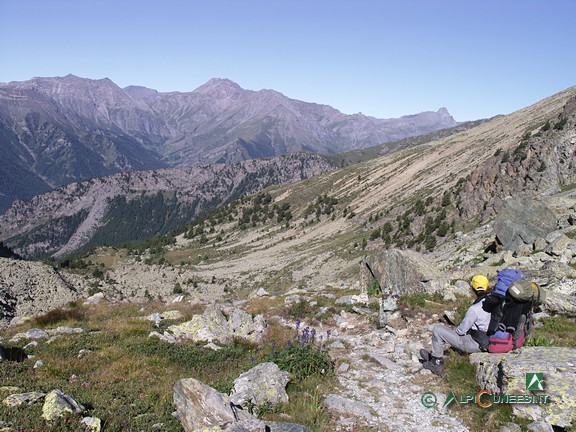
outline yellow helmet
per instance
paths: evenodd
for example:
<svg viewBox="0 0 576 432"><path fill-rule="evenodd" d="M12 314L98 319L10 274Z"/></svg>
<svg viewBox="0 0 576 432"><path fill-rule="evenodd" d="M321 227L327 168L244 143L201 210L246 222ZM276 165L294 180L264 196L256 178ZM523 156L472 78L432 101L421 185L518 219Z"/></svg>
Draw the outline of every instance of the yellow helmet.
<svg viewBox="0 0 576 432"><path fill-rule="evenodd" d="M484 291L488 291L489 287L489 282L487 277L482 275L474 275L471 281L472 288L476 291L482 290Z"/></svg>

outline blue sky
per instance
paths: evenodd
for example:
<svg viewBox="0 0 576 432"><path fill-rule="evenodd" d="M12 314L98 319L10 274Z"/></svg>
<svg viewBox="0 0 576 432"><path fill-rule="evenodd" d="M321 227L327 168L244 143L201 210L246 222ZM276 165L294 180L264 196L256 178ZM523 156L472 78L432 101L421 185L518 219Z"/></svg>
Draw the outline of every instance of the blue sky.
<svg viewBox="0 0 576 432"><path fill-rule="evenodd" d="M347 114L360 112L379 118L389 118L446 107L456 120L464 121L513 112L576 84L576 51L574 44L576 0L289 0L0 0L0 82L23 81L36 76L62 76L70 73L92 79L108 77L120 86L141 85L163 91L191 91L213 77L228 78L249 90L274 89L293 99L330 105Z"/></svg>

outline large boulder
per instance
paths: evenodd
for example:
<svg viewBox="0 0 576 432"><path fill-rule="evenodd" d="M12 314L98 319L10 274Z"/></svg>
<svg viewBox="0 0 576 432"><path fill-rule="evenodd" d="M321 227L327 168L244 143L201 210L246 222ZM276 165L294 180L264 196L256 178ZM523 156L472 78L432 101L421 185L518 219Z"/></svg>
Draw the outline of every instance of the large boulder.
<svg viewBox="0 0 576 432"><path fill-rule="evenodd" d="M229 397L193 378L179 380L174 387L174 402L177 409L176 413L181 422L185 432L207 431L212 432L261 432L267 430L271 432L309 432L308 429L298 424L266 421L260 420L236 406Z"/></svg>
<svg viewBox="0 0 576 432"><path fill-rule="evenodd" d="M549 403L535 404L511 404L514 415L536 421L544 419L552 425L564 428L569 428L576 412L576 349L561 347L524 347L517 351L504 354L476 353L470 355L470 360L477 368L476 378L480 386L494 394L515 395L528 395L532 394L548 396ZM533 373L542 373L545 381L542 386L543 391L536 391L529 389L529 379Z"/></svg>
<svg viewBox="0 0 576 432"><path fill-rule="evenodd" d="M258 365L241 375L234 381L234 385L230 399L234 404L244 406L247 402L256 406L260 406L268 404L273 405L287 403L289 399L285 389L289 379L289 372L281 371L275 363L267 362Z"/></svg>
<svg viewBox="0 0 576 432"><path fill-rule="evenodd" d="M523 249L527 245L532 246L538 239L542 239L557 228L557 218L554 212L541 201L532 196L524 195L516 198L503 201L502 208L496 217L494 223L494 231L497 241L506 249L517 252Z"/></svg>
<svg viewBox="0 0 576 432"><path fill-rule="evenodd" d="M164 335L154 334L164 340L171 342L187 340L212 342L215 341L224 344L230 344L235 337L244 339L256 343L260 342L266 327L266 323L262 315L258 315L254 317L240 309L234 307L224 308L217 306L209 306L203 314L194 315L190 321L168 327Z"/></svg>
<svg viewBox="0 0 576 432"><path fill-rule="evenodd" d="M60 390L56 389L46 395L44 404L42 410L42 417L47 420L50 421L62 416L67 413L80 413L85 410L84 406L79 403L76 399L69 395L64 393Z"/></svg>
<svg viewBox="0 0 576 432"><path fill-rule="evenodd" d="M402 295L417 292L428 292L437 290L446 284L441 272L435 264L420 253L410 250L388 249L378 254L367 257L361 264L360 273L361 286L365 288L371 286L375 278L383 289L391 294Z"/></svg>
<svg viewBox="0 0 576 432"><path fill-rule="evenodd" d="M249 420L253 417L245 411L239 410L233 410L230 399L227 395L223 394L201 382L193 378L188 378L177 381L174 386L174 403L176 407L176 412L186 432L191 432L198 429L218 427L223 428L239 420Z"/></svg>
<svg viewBox="0 0 576 432"><path fill-rule="evenodd" d="M546 291L546 299L544 303L544 309L549 312L560 314L572 317L576 317L576 280L567 278L563 278L554 283L549 286L545 287Z"/></svg>

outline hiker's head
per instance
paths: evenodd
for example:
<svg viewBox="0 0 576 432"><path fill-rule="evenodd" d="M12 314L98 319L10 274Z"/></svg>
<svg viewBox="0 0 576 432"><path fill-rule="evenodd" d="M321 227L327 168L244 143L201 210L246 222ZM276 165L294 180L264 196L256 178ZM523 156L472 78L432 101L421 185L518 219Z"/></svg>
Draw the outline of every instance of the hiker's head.
<svg viewBox="0 0 576 432"><path fill-rule="evenodd" d="M489 289L489 282L487 277L483 275L474 275L471 281L471 285L474 291L477 295L482 295L486 293Z"/></svg>

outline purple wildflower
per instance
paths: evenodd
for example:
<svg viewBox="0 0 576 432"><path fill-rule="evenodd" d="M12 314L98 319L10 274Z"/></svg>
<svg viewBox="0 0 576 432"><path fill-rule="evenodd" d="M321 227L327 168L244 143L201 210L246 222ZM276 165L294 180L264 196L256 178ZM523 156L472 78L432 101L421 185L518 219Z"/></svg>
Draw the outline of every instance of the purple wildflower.
<svg viewBox="0 0 576 432"><path fill-rule="evenodd" d="M310 342L312 345L315 341L316 333L316 329L314 328L312 328L310 335Z"/></svg>
<svg viewBox="0 0 576 432"><path fill-rule="evenodd" d="M309 341L309 337L310 333L309 327L305 327L305 328L302 333L301 339L302 345L306 345Z"/></svg>

